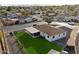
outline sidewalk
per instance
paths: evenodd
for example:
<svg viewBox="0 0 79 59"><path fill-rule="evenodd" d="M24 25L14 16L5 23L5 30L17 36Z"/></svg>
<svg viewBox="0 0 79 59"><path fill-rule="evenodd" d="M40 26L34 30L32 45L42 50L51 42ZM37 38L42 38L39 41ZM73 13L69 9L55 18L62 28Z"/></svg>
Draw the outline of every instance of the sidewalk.
<svg viewBox="0 0 79 59"><path fill-rule="evenodd" d="M18 46L16 41L15 38L9 35L6 35L6 40L8 45L9 53L10 54L22 54L22 53L19 47Z"/></svg>
<svg viewBox="0 0 79 59"><path fill-rule="evenodd" d="M0 54L2 54L3 53L1 45L1 42L0 44Z"/></svg>

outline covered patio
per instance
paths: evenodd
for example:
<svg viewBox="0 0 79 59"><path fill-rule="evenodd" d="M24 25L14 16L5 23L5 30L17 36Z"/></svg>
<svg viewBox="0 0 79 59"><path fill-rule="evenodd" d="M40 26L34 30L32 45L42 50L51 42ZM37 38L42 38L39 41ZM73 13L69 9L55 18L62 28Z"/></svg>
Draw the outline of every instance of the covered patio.
<svg viewBox="0 0 79 59"><path fill-rule="evenodd" d="M24 29L32 35L35 36L39 36L40 35L40 31L33 27L29 27Z"/></svg>

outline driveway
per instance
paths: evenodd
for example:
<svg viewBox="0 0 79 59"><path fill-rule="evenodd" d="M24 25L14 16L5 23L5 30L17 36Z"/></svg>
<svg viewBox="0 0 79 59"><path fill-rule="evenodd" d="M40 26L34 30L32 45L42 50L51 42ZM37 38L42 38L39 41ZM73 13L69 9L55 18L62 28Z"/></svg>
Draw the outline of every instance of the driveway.
<svg viewBox="0 0 79 59"><path fill-rule="evenodd" d="M59 27L59 28L64 30L67 31L67 35L66 38L61 39L54 41L55 43L63 47L65 47L67 44L67 42L70 37L70 36L72 29L68 28L63 26L64 27Z"/></svg>

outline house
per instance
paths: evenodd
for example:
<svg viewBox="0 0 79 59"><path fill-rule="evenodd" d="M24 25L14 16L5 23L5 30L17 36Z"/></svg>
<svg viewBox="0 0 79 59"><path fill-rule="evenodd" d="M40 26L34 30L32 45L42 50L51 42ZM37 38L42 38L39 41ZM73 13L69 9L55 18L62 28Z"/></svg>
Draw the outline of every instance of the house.
<svg viewBox="0 0 79 59"><path fill-rule="evenodd" d="M34 14L40 14L40 11L34 11Z"/></svg>
<svg viewBox="0 0 79 59"><path fill-rule="evenodd" d="M16 18L13 18L9 20L15 21L18 21L20 19Z"/></svg>
<svg viewBox="0 0 79 59"><path fill-rule="evenodd" d="M66 34L67 32L63 30L52 27L51 27L48 25L41 25L34 27L40 31L40 35L46 39L51 42L52 41L58 40L58 39L66 37Z"/></svg>
<svg viewBox="0 0 79 59"><path fill-rule="evenodd" d="M42 11L41 14L43 16L47 15L46 14L46 11Z"/></svg>
<svg viewBox="0 0 79 59"><path fill-rule="evenodd" d="M9 18L6 18L2 20L4 26L5 25L14 25L16 21L14 21Z"/></svg>
<svg viewBox="0 0 79 59"><path fill-rule="evenodd" d="M42 21L43 19L44 18L40 17L40 15L30 15L32 16L29 16L33 18L33 22L35 18L36 20L37 21Z"/></svg>
<svg viewBox="0 0 79 59"><path fill-rule="evenodd" d="M66 37L66 34L67 32L63 30L52 27L49 26L49 25L43 24L45 25L38 25L31 28L26 29L28 28L25 29L31 33L31 34L38 35L45 38L46 39L51 42L62 38Z"/></svg>
<svg viewBox="0 0 79 59"><path fill-rule="evenodd" d="M49 16L55 16L55 13L48 13Z"/></svg>
<svg viewBox="0 0 79 59"><path fill-rule="evenodd" d="M7 15L7 17L12 18L17 18L17 14L14 12L8 12Z"/></svg>

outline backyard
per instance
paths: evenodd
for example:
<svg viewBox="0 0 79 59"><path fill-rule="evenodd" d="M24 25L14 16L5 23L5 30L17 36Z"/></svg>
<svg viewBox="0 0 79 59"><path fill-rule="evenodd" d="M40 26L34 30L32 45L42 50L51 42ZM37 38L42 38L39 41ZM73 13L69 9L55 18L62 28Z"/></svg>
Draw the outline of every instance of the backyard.
<svg viewBox="0 0 79 59"><path fill-rule="evenodd" d="M58 45L53 42L50 42L45 39L41 37L38 37L34 38L30 35L25 32L18 31L14 33L16 34L15 35L17 40L20 44L22 47L23 45L23 48L26 53L33 54L44 54L48 53L51 49L53 49L57 51L61 51L62 49L62 47Z"/></svg>

